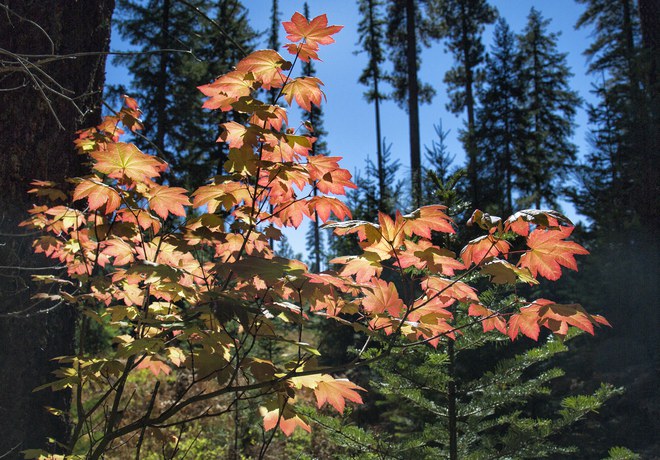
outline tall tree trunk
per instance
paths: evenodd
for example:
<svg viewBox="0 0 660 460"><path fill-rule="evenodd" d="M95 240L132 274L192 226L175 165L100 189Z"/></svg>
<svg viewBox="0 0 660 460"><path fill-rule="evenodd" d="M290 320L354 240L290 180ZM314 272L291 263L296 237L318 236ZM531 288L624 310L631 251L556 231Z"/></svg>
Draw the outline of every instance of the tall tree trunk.
<svg viewBox="0 0 660 460"><path fill-rule="evenodd" d="M406 0L407 59L408 85L408 98L410 153L411 179L413 206L420 207L422 203L421 170L421 154L419 124L419 88L417 76L417 48L415 20L416 18L416 6L414 0Z"/></svg>
<svg viewBox="0 0 660 460"><path fill-rule="evenodd" d="M650 110L649 143L645 182L649 187L649 198L645 211L644 219L648 228L655 230L656 234L660 221L660 212L657 199L660 194L658 176L658 163L660 143L660 83L657 77L658 68L660 64L660 6L656 0L638 0L638 7L642 36L642 44L643 56L646 66L646 81Z"/></svg>
<svg viewBox="0 0 660 460"><path fill-rule="evenodd" d="M468 120L468 129L466 146L469 160L468 165L468 178L470 182L472 206L472 208L477 208L480 206L479 201L479 189L477 169L477 151L474 140L475 118L474 112L473 79L473 64L470 57L470 46L471 42L467 30L468 26L467 22L468 20L465 2L461 2L461 10L463 59L465 71L465 87L466 105Z"/></svg>
<svg viewBox="0 0 660 460"><path fill-rule="evenodd" d="M159 62L158 85L156 89L156 121L155 138L154 143L160 151L159 154L165 161L172 162L167 153L166 155L165 140L165 135L169 128L168 124L167 105L167 88L170 53L159 53ZM160 36L160 49L166 49L170 48L170 11L171 9L170 0L163 0Z"/></svg>
<svg viewBox="0 0 660 460"><path fill-rule="evenodd" d="M74 152L73 143L75 130L100 123L100 102L104 80L105 54L52 61L40 67L52 80L35 69L33 78L24 71L4 72L0 85L0 125L4 127L0 142L0 270L0 336L3 342L0 356L0 457L18 458L20 449L45 447L47 436L64 441L67 435L67 423L45 412L45 406L68 410L70 395L67 391L53 392L48 390L32 393L33 388L53 380L51 373L56 367L51 358L74 353L75 311L65 305L47 312L52 305L42 303L30 310L30 296L36 292L29 278L34 273L29 267L47 266L48 262L32 253L31 236L17 236L23 232L16 225L26 218L26 212L36 200L25 193L34 178L63 183L64 178L81 175L81 158ZM0 7L0 48L13 53L58 55L85 52L108 51L113 0L5 0ZM34 77L76 101L82 115L72 102L44 88L41 93ZM55 82L66 89L56 88Z"/></svg>
<svg viewBox="0 0 660 460"><path fill-rule="evenodd" d="M380 78L378 64L376 63L373 72L374 96L375 119L376 125L377 149L378 186L379 194L378 206L380 211L385 211L385 206L384 200L385 194L385 178L382 139L380 115L380 105L379 82ZM375 20L373 14L374 5L373 0L369 0L369 27L371 36L375 36Z"/></svg>

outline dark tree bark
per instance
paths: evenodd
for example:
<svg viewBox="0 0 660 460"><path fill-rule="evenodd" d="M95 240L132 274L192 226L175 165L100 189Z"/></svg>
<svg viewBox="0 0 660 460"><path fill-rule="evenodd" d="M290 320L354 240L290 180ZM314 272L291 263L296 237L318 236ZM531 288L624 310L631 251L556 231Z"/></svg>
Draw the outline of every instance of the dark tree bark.
<svg viewBox="0 0 660 460"><path fill-rule="evenodd" d="M408 85L408 103L410 139L410 154L411 176L413 207L420 207L422 203L421 182L421 150L419 120L419 87L417 77L417 43L415 27L416 11L414 0L406 0L406 9L407 53Z"/></svg>
<svg viewBox="0 0 660 460"><path fill-rule="evenodd" d="M64 178L81 175L81 158L75 153L72 142L77 130L100 122L100 101L104 79L105 55L89 55L66 59L47 59L38 68L22 67L14 55L57 55L108 50L113 0L1 0L0 5L0 126L4 127L0 141L0 322L0 434L0 457L17 458L21 449L46 447L46 437L66 440L67 422L46 413L45 406L67 410L71 395L64 391L53 393L48 390L32 393L33 388L53 380L51 373L56 366L50 359L74 352L74 310L66 306L43 312L53 305L41 304L32 309L30 298L36 291L30 281L31 267L46 266L49 262L32 254L31 236L16 236L23 232L17 225L28 216L26 212L36 200L25 193L32 179L51 180L64 184ZM68 97L63 97L51 91L33 78L27 70L49 87ZM30 57L33 63L41 58Z"/></svg>

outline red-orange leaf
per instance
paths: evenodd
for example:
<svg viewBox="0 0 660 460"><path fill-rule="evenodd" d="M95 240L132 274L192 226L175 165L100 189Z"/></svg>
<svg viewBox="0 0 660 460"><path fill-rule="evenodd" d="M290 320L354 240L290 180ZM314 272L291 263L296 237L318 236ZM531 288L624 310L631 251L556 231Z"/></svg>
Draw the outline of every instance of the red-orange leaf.
<svg viewBox="0 0 660 460"><path fill-rule="evenodd" d="M343 414L345 406L345 400L347 399L356 403L362 404L362 398L355 390L367 391L346 379L335 379L328 375L324 375L324 379L318 382L314 391L317 401L317 407L321 408L326 402L333 406L337 411Z"/></svg>
<svg viewBox="0 0 660 460"><path fill-rule="evenodd" d="M256 128L249 128L233 121L221 124L221 126L224 130L218 139L218 142L223 141L228 143L229 147L239 149L245 144L252 146L257 145L258 134Z"/></svg>
<svg viewBox="0 0 660 460"><path fill-rule="evenodd" d="M247 72L236 70L223 75L210 84L199 86L198 88L202 93L211 98L204 102L203 108L214 109L220 109L224 112L232 109L231 104L236 101L241 97L250 95L253 87L253 80L247 79Z"/></svg>
<svg viewBox="0 0 660 460"><path fill-rule="evenodd" d="M186 212L183 206L190 206L191 204L186 194L188 192L184 189L179 187L171 187L154 184L147 194L150 208L163 219L167 219L168 213L179 216L185 216Z"/></svg>
<svg viewBox="0 0 660 460"><path fill-rule="evenodd" d="M336 41L330 36L342 30L343 26L332 25L328 26L327 16L324 14L316 17L309 22L300 12L295 12L290 21L282 23L288 34L286 38L294 43L304 39L307 44L314 49L318 49L318 45L328 45Z"/></svg>
<svg viewBox="0 0 660 460"><path fill-rule="evenodd" d="M118 192L108 185L103 183L97 176L90 179L83 179L76 187L73 194L74 201L80 200L86 197L88 200L88 205L91 210L95 210L100 208L105 204L105 213L109 214L115 211L121 205L121 198Z"/></svg>
<svg viewBox="0 0 660 460"><path fill-rule="evenodd" d="M446 206L438 205L421 207L410 214L402 216L406 219L405 233L409 236L415 234L431 240L431 231L450 233L456 233L452 225L452 220L445 214Z"/></svg>
<svg viewBox="0 0 660 460"><path fill-rule="evenodd" d="M461 253L461 257L467 267L473 264L478 265L488 258L492 257L496 257L502 254L506 256L510 248L510 244L504 240L498 239L491 235L485 235L469 242L463 249Z"/></svg>
<svg viewBox="0 0 660 460"><path fill-rule="evenodd" d="M506 321L498 314L492 310L489 309L480 304L473 303L469 305L468 315L473 316L478 316L484 318L481 322L482 322L483 331L486 332L496 329L503 334L507 334L506 325Z"/></svg>
<svg viewBox="0 0 660 460"><path fill-rule="evenodd" d="M251 72L255 79L261 83L264 89L279 88L284 84L285 78L281 70L287 70L291 67L291 63L287 61L278 53L274 50L268 49L266 50L258 50L253 52L239 62L236 69L243 72Z"/></svg>
<svg viewBox="0 0 660 460"><path fill-rule="evenodd" d="M382 271L381 258L375 253L366 251L360 256L345 256L332 259L329 263L338 264L343 264L344 268L339 272L343 276L347 276L356 275L356 282L361 283L366 283L374 276L379 275Z"/></svg>
<svg viewBox="0 0 660 460"><path fill-rule="evenodd" d="M325 96L319 87L323 85L320 79L313 77L299 77L287 83L282 91L288 103L291 104L292 100L295 98L297 104L306 111L311 111L311 105L312 103L320 107L321 103L321 99Z"/></svg>
<svg viewBox="0 0 660 460"><path fill-rule="evenodd" d="M115 179L122 179L127 178L137 182L141 182L159 176L162 171L166 169L167 165L156 157L142 153L135 145L124 143L109 143L106 150L92 152L91 155L96 161L94 169Z"/></svg>
<svg viewBox="0 0 660 460"><path fill-rule="evenodd" d="M540 331L539 322L538 324L539 316L538 311L541 306L535 305L529 305L531 306L521 308L519 313L512 315L509 319L509 325L508 334L511 340L515 340L520 332L521 332L528 337L536 341L538 338Z"/></svg>
<svg viewBox="0 0 660 460"><path fill-rule="evenodd" d="M311 428L302 418L292 411L288 404L285 406L280 417L280 409L277 402L272 402L259 409L263 418L264 426L264 430L268 431L276 427L279 420L279 427L286 436L290 436L294 431L296 427L300 427L306 431L311 433Z"/></svg>
<svg viewBox="0 0 660 460"><path fill-rule="evenodd" d="M575 270L577 270L577 266L574 255L579 254L588 254L589 252L580 245L574 242L564 240L572 233L574 227L561 227L557 229L547 229L537 228L530 234L527 240L527 244L531 249L522 256L519 263L520 266L528 268L534 276L540 275L550 280L557 280L561 275L561 266Z"/></svg>
<svg viewBox="0 0 660 460"><path fill-rule="evenodd" d="M366 296L361 303L365 311L376 314L382 313L387 310L393 316L399 316L404 304L400 298L394 284L380 279L375 279L372 283L362 288Z"/></svg>
<svg viewBox="0 0 660 460"><path fill-rule="evenodd" d="M347 217L350 218L351 216L349 208L341 201L335 198L324 196L317 196L309 200L309 210L311 215L316 212L321 222L326 222L329 218L332 212L338 219L342 220Z"/></svg>

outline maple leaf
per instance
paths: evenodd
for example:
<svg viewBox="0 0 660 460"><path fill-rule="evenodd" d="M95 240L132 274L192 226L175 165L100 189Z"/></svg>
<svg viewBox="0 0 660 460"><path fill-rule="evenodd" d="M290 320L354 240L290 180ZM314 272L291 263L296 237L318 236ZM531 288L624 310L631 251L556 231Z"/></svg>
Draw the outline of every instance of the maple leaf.
<svg viewBox="0 0 660 460"><path fill-rule="evenodd" d="M126 178L137 182L141 182L159 176L161 172L165 170L167 166L164 162L156 157L142 153L134 144L120 143L114 143L108 144L106 150L92 152L91 155L96 161L93 168L100 172L108 175L108 177L120 180Z"/></svg>
<svg viewBox="0 0 660 460"><path fill-rule="evenodd" d="M307 45L314 49L318 49L318 45L326 45L336 42L331 36L339 32L344 27L335 25L328 26L327 14L323 14L316 17L309 22L301 13L297 12L292 16L291 21L283 22L283 25L287 33L287 39L293 42L297 42L304 39Z"/></svg>
<svg viewBox="0 0 660 460"><path fill-rule="evenodd" d="M29 183L35 187L35 188L28 190L28 194L29 193L35 194L42 197L45 196L51 201L60 200L65 201L67 198L66 194L56 187L56 183L51 181L46 181L36 180Z"/></svg>
<svg viewBox="0 0 660 460"><path fill-rule="evenodd" d="M303 62L308 62L312 59L316 60L320 60L316 49L306 44L298 44L291 43L283 46L293 55L297 55Z"/></svg>
<svg viewBox="0 0 660 460"><path fill-rule="evenodd" d="M334 258L328 262L332 263L345 265L340 272L341 276L347 276L356 275L356 281L359 283L366 283L373 277L380 274L382 271L381 258L375 253L366 251L360 256L346 256Z"/></svg>
<svg viewBox="0 0 660 460"><path fill-rule="evenodd" d="M319 381L314 391L317 401L317 407L321 408L327 403L333 406L339 413L343 414L345 406L345 400L347 399L359 404L363 403L362 398L356 390L367 391L346 379L335 379L324 373L324 379Z"/></svg>
<svg viewBox="0 0 660 460"><path fill-rule="evenodd" d="M310 199L308 203L310 216L315 212L321 222L325 222L329 219L331 211L338 219L342 220L347 217L350 218L351 214L349 208L341 201L333 197L321 196L317 196Z"/></svg>
<svg viewBox="0 0 660 460"><path fill-rule="evenodd" d="M534 303L542 306L539 310L539 323L548 328L554 333L565 336L567 334L569 325L576 327L594 336L594 324L599 323L612 327L606 319L601 317L595 317L586 312L582 306L578 304L558 304L546 299L538 299Z"/></svg>
<svg viewBox="0 0 660 460"><path fill-rule="evenodd" d="M263 129L267 129L271 128L278 131L281 130L284 123L288 123L288 118L286 110L282 107L275 105L268 105L256 110L255 110L249 121L253 125L261 126Z"/></svg>
<svg viewBox="0 0 660 460"><path fill-rule="evenodd" d="M506 322L498 313L480 304L472 303L468 309L468 315L473 316L478 316L484 318L481 322L484 332L488 332L494 329L496 329L503 334L507 334Z"/></svg>
<svg viewBox="0 0 660 460"><path fill-rule="evenodd" d="M385 281L381 279L374 279L372 283L363 287L362 290L365 295L362 301L362 306L366 312L378 314L387 311L393 316L397 317L401 312L404 305L398 294L396 287L393 283Z"/></svg>
<svg viewBox="0 0 660 460"><path fill-rule="evenodd" d="M77 185L73 193L73 200L77 201L86 197L88 200L88 205L91 210L95 210L100 208L105 204L105 213L109 214L115 211L121 205L121 197L115 189L104 183L96 175L91 178L83 180Z"/></svg>
<svg viewBox="0 0 660 460"><path fill-rule="evenodd" d="M513 315L509 318L508 327L508 335L512 341L516 339L520 331L526 336L536 341L537 341L540 331L539 322L539 313L540 305L532 305L521 308L519 313Z"/></svg>
<svg viewBox="0 0 660 460"><path fill-rule="evenodd" d="M279 420L279 427L286 436L290 436L298 426L308 432L311 432L311 427L297 414L292 410L288 404L281 410L277 401L273 401L264 406L260 407L260 412L263 418L264 428L265 431L269 431L277 426Z"/></svg>
<svg viewBox="0 0 660 460"><path fill-rule="evenodd" d="M529 234L530 224L535 224L541 227L548 227L561 225L571 227L575 226L567 217L556 211L552 210L544 210L529 209L516 212L505 221L505 230L510 230L522 236L526 236Z"/></svg>
<svg viewBox="0 0 660 460"><path fill-rule="evenodd" d="M285 78L281 71L291 69L291 63L283 58L279 53L271 49L265 50L258 50L253 52L241 60L236 66L236 70L244 72L251 72L255 79L261 83L264 89L279 88L284 84Z"/></svg>
<svg viewBox="0 0 660 460"><path fill-rule="evenodd" d="M460 255L467 267L473 264L479 265L484 262L487 258L496 257L501 254L506 255L510 248L510 244L504 240L496 238L492 235L484 235L469 242L462 250Z"/></svg>
<svg viewBox="0 0 660 460"><path fill-rule="evenodd" d="M258 131L254 128L249 128L233 121L219 125L225 130L223 132L217 140L217 142L223 141L227 143L230 148L240 149L245 144L252 146L257 145L258 141Z"/></svg>
<svg viewBox="0 0 660 460"><path fill-rule="evenodd" d="M501 227L502 220L499 216L494 216L477 209L473 213L469 220L465 223L469 226L476 224L481 228L490 232L488 233L492 233L496 230Z"/></svg>
<svg viewBox="0 0 660 460"><path fill-rule="evenodd" d="M407 223L404 229L407 236L411 236L415 234L431 240L431 231L455 234L455 230L452 225L452 220L445 214L446 206L438 205L431 206L425 206L418 209L409 214L403 216Z"/></svg>
<svg viewBox="0 0 660 460"><path fill-rule="evenodd" d="M292 100L295 98L297 104L306 111L311 111L312 103L319 107L321 104L321 99L325 97L325 95L320 88L323 84L320 79L313 77L301 77L292 80L285 85L282 91L282 93L289 104L291 104Z"/></svg>
<svg viewBox="0 0 660 460"><path fill-rule="evenodd" d="M156 359L151 359L153 357L147 356L137 365L137 369L148 369L153 375L157 377L161 372L165 375L169 375L171 371L171 367L165 363L161 361Z"/></svg>
<svg viewBox="0 0 660 460"><path fill-rule="evenodd" d="M232 103L236 102L240 97L249 96L252 91L254 81L248 78L249 72L235 70L220 77L210 84L198 86L197 88L205 95L209 97L204 103L202 107L210 109L220 109L223 111L228 111L232 109Z"/></svg>
<svg viewBox="0 0 660 460"><path fill-rule="evenodd" d="M146 195L148 199L150 208L163 219L167 219L169 213L178 216L185 216L186 212L183 206L190 206L191 204L186 194L188 190L178 187L171 187L154 184Z"/></svg>
<svg viewBox="0 0 660 460"><path fill-rule="evenodd" d="M464 264L455 258L455 254L448 250L437 247L427 240L422 239L416 243L410 240L405 241L406 250L399 253L397 257L397 264L403 268L407 268L413 266L418 269L428 268L433 273L441 273L447 276L453 276L456 270L461 270L466 268Z"/></svg>
<svg viewBox="0 0 660 460"><path fill-rule="evenodd" d="M519 280L531 284L539 284L538 280L534 278L527 268L520 268L506 261L496 258L496 259L486 262L480 272L492 276L491 281L496 284L514 284Z"/></svg>
<svg viewBox="0 0 660 460"><path fill-rule="evenodd" d="M133 247L123 240L118 238L114 238L104 242L102 253L108 256L114 257L114 265L119 266L129 264L135 260Z"/></svg>
<svg viewBox="0 0 660 460"><path fill-rule="evenodd" d="M580 245L574 242L563 240L572 234L574 227L561 227L557 229L548 229L538 228L533 231L527 239L527 244L530 249L520 259L519 266L528 268L535 277L539 275L554 281L560 278L561 274L561 266L577 271L577 266L574 255L579 254L590 254L587 250Z"/></svg>
<svg viewBox="0 0 660 460"><path fill-rule="evenodd" d="M464 282L449 279L436 276L430 276L422 281L422 289L424 289L429 297L437 296L445 301L448 305L456 301L464 302L473 301L478 302L479 300L475 290Z"/></svg>

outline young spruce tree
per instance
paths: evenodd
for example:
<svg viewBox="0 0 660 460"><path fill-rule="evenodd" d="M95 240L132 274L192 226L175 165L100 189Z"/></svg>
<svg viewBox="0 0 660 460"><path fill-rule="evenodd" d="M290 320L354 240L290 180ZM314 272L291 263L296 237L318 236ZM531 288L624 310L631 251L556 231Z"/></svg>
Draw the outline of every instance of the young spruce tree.
<svg viewBox="0 0 660 460"><path fill-rule="evenodd" d="M572 75L566 63L566 54L557 50L557 34L548 32L547 28L550 21L543 18L538 10L531 8L526 27L519 37L519 50L521 57L521 79L527 83L524 93L522 110L526 117L524 130L521 135L524 144L519 159L516 185L521 194L520 205L524 207L534 206L539 209L544 204L556 208L558 199L562 193L562 182L573 168L576 160L576 146L569 141L573 133L576 108L581 103L577 93L570 88L569 79Z"/></svg>

